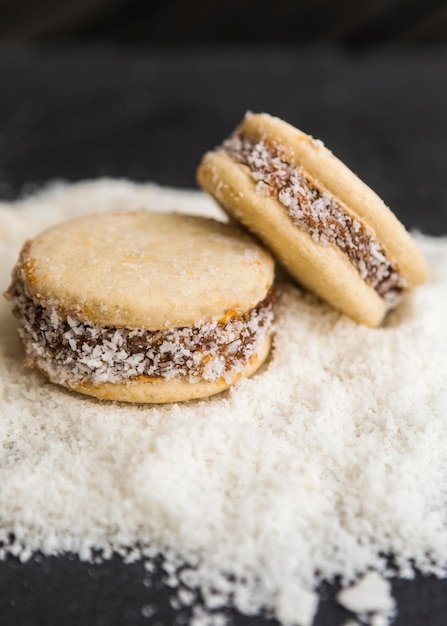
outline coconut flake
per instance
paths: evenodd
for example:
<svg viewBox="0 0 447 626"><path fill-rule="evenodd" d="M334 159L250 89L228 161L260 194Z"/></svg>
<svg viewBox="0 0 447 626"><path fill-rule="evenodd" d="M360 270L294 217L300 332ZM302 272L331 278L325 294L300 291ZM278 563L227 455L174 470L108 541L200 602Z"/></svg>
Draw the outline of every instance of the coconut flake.
<svg viewBox="0 0 447 626"><path fill-rule="evenodd" d="M88 321L81 322L49 306L40 306L30 295L19 280L15 279L9 290L14 312L21 326L19 332L24 342L29 365L38 365L47 372L53 382L78 381L89 381L96 385L106 382L117 383L130 380L139 376L162 377L169 380L175 377L185 377L194 382L198 380L216 381L222 378L230 380L236 373L245 370L251 357L261 349L272 330L273 320L273 306L271 293L261 304L242 315L231 318L225 323L208 322L191 327L170 329L162 331L148 331L141 329L111 328L95 325Z"/></svg>
<svg viewBox="0 0 447 626"><path fill-rule="evenodd" d="M360 580L350 587L344 589L337 594L337 602L345 608L355 613L361 614L366 613L391 613L395 608L395 601L391 594L391 583L376 572L369 572Z"/></svg>

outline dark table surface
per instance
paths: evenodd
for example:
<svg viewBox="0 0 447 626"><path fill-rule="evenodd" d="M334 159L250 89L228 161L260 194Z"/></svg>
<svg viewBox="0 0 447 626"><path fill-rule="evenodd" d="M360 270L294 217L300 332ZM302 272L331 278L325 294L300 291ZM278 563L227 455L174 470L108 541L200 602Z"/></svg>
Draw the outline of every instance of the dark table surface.
<svg viewBox="0 0 447 626"><path fill-rule="evenodd" d="M137 49L97 46L78 48L0 48L0 199L14 199L54 179L76 180L109 176L190 188L195 187L195 169L203 153L226 137L248 109L276 114L323 141L387 201L407 227L438 235L447 233L447 48L434 47L345 50L337 48L239 48ZM35 558L24 565L12 557L0 562L0 625L99 625L175 624L176 613L169 605L169 591L161 584L161 574L154 589L145 588L143 564L124 565L118 557L101 565L82 564L76 557L67 555L56 558ZM393 581L393 592L400 608L395 626L445 626L447 622L447 582L418 575L414 581ZM322 598L315 626L337 626L350 616L334 603L335 584L322 587ZM237 626L276 623L231 613ZM141 606L156 602L160 609L151 619L142 616Z"/></svg>

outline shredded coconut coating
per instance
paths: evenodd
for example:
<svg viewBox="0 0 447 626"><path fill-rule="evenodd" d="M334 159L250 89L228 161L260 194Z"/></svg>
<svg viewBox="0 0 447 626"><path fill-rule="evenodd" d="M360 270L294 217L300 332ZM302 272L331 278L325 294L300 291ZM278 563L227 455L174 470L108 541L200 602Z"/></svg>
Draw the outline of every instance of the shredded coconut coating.
<svg viewBox="0 0 447 626"><path fill-rule="evenodd" d="M334 245L347 255L348 259L357 269L361 277L376 290L390 308L397 304L402 290L406 288L406 282L386 255L380 244L371 232L369 232L359 220L346 213L336 200L327 191L321 192L315 187L304 174L301 168L296 168L288 163L286 151L275 143L266 139L254 142L237 133L223 143L224 150L236 161L248 167L256 183L256 192L260 195L273 197L283 205L295 224L311 235L314 240L324 245Z"/></svg>
<svg viewBox="0 0 447 626"><path fill-rule="evenodd" d="M8 296L13 302L13 310L20 323L19 334L25 347L28 365L43 368L54 382L64 383L89 381L96 386L106 382L121 383L142 377L161 377L167 380L177 377L186 377L190 382L228 380L236 373L244 370L250 360L260 349L271 332L273 323L273 295L270 291L264 300L255 307L244 314L231 316L226 322L208 322L191 327L175 328L157 331L99 326L88 321L80 322L54 307L41 305L33 299L17 278L9 289Z"/></svg>

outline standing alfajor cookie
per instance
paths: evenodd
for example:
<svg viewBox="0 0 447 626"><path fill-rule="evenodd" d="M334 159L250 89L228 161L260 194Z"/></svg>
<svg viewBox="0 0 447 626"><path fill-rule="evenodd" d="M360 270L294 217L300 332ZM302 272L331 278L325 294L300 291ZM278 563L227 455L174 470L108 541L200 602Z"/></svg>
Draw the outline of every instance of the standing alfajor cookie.
<svg viewBox="0 0 447 626"><path fill-rule="evenodd" d="M98 214L74 219L49 229L25 244L13 272L12 282L6 295L12 302L29 366L36 367L53 382L97 398L133 402L169 402L204 397L220 392L242 377L252 375L267 357L271 343L273 309L271 288L274 271L272 256L247 235L230 226L210 219L174 214L140 212Z"/></svg>
<svg viewBox="0 0 447 626"><path fill-rule="evenodd" d="M298 282L359 322L372 326L379 325L388 310L397 304L402 293L424 282L427 274L426 264L412 238L383 201L319 141L314 139L281 120L265 114L248 114L233 135L219 148L205 155L198 171L198 183L217 200L225 210L262 239Z"/></svg>

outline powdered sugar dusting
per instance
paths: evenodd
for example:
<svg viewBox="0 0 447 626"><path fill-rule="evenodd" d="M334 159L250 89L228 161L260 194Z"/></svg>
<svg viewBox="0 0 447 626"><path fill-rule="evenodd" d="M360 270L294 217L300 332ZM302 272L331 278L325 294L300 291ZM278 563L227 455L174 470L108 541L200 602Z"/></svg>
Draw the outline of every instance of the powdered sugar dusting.
<svg viewBox="0 0 447 626"><path fill-rule="evenodd" d="M447 239L418 238L431 269L429 282L407 296L379 330L356 324L287 281L282 283L276 313L276 331L272 357L264 370L218 397L186 404L159 406L106 405L45 383L40 375L23 367L22 354L9 304L0 299L0 457L2 476L0 511L2 548L25 560L37 549L51 555L68 549L93 562L99 548L107 559L115 550L130 562L141 557L147 562L143 585L153 586L154 558L161 550L163 575L170 585L174 605L190 610L196 624L224 624L227 614L221 606L230 604L251 615L264 611L287 622L305 623L314 610L313 595L321 581L338 576L345 587L369 571L388 573L387 554L394 554L400 576L410 576L414 567L444 577L447 560L447 419ZM139 207L217 212L216 205L204 195L108 181L67 186L0 210L0 290L7 288L20 245L49 223L92 207L107 211L118 196L121 209ZM149 598L137 612L156 610ZM371 606L370 623L383 619ZM10 543L9 531L15 531L15 542Z"/></svg>
<svg viewBox="0 0 447 626"><path fill-rule="evenodd" d="M256 190L259 195L271 196L275 198L283 205L295 224L311 235L314 240L324 245L335 245L346 254L350 261L357 269L361 277L372 286L391 308L397 304L401 292L406 286L406 282L386 256L384 251L375 237L364 228L360 221L346 213L329 193L319 191L306 177L300 168L296 168L289 163L284 149L267 139L254 142L237 133L222 144L224 148L233 159L249 167L253 178L256 182Z"/></svg>

